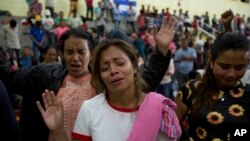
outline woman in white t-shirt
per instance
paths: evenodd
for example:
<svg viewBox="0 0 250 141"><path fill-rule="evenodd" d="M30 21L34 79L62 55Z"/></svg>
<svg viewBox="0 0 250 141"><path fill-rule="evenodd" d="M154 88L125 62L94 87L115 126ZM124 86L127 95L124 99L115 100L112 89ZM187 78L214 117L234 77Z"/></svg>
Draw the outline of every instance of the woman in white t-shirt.
<svg viewBox="0 0 250 141"><path fill-rule="evenodd" d="M108 40L104 41L98 46L93 54L92 65L93 71L91 84L100 94L90 100L85 101L81 107L76 120L72 135L73 140L91 141L89 140L100 141L151 141L155 140L160 141L176 140L181 134L181 129L176 115L174 110L176 107L175 103L169 99L159 94L152 92L146 93L146 84L139 74L138 63L135 49L129 44L123 41L115 39L116 40ZM46 111L41 106L39 102L36 103L48 127L51 131L51 139L61 141L68 139L63 127L63 110L61 102L57 100L53 92L46 91L43 95L43 99ZM163 28L172 31L177 28L174 26L163 26ZM157 34L156 39L159 40L163 39L161 34ZM161 30L160 33L165 32Z"/></svg>

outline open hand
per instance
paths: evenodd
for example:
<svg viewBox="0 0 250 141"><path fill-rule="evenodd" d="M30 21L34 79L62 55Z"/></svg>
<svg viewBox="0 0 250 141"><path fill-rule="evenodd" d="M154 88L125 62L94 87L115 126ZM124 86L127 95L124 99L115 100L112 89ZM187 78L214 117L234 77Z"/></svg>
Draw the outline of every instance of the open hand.
<svg viewBox="0 0 250 141"><path fill-rule="evenodd" d="M42 116L44 121L47 126L51 131L55 131L64 129L63 120L63 106L61 101L57 100L57 99L53 91L51 91L45 90L45 91L42 95L44 105L45 109L44 109L39 101L36 102L38 108Z"/></svg>
<svg viewBox="0 0 250 141"><path fill-rule="evenodd" d="M158 49L165 55L167 54L169 44L172 42L173 38L175 33L178 28L178 20L173 16L169 18L166 15L163 19L160 30L158 31L156 25L154 28L154 35L157 45Z"/></svg>

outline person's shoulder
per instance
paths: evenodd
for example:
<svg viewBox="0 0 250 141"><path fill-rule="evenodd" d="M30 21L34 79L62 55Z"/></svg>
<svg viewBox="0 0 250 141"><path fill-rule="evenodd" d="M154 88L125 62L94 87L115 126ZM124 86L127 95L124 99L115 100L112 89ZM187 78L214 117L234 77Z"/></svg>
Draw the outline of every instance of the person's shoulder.
<svg viewBox="0 0 250 141"><path fill-rule="evenodd" d="M194 51L196 50L192 47L188 47L188 48L190 51Z"/></svg>
<svg viewBox="0 0 250 141"><path fill-rule="evenodd" d="M60 64L52 63L44 63L36 65L32 68L34 69L41 73L50 74L53 72L60 71L61 71L65 68Z"/></svg>
<svg viewBox="0 0 250 141"><path fill-rule="evenodd" d="M92 107L92 108L99 105L101 102L103 105L104 100L105 102L105 97L104 93L101 93L92 98L84 101L85 108L86 107Z"/></svg>
<svg viewBox="0 0 250 141"><path fill-rule="evenodd" d="M183 49L182 48L178 48L175 53L175 55L178 54L182 53Z"/></svg>

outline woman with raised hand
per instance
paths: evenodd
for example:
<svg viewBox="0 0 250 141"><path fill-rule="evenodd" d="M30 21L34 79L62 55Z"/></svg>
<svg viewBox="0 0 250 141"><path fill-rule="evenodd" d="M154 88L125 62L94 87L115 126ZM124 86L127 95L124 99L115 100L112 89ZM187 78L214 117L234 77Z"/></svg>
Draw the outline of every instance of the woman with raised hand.
<svg viewBox="0 0 250 141"><path fill-rule="evenodd" d="M98 46L93 55L93 65L92 86L101 93L91 99L84 102L78 114L73 131L72 136L74 140L88 141L92 140L97 141L160 141L176 140L181 134L181 129L176 115L174 110L176 107L175 103L169 99L159 94L152 92L146 93L146 84L139 74L137 57L135 49L129 44L120 40L106 40ZM43 100L45 104L45 110L38 101L37 105L41 113L46 124L51 132L51 136L54 141L63 141L68 139L63 128L63 116L62 103L57 100L53 92L46 91L43 95Z"/></svg>
<svg viewBox="0 0 250 141"><path fill-rule="evenodd" d="M67 31L61 36L59 49L62 55L63 64L62 65L54 63L50 64L43 64L35 66L30 69L19 70L14 72L9 69L10 68L9 64L0 52L0 79L4 81L10 89L22 95L23 97L23 102L20 121L22 130L23 140L34 140L33 136L40 137L35 140L40 141L48 140L49 136L49 130L44 123L38 110L35 105L36 101L42 101L42 93L47 89L54 92L57 98L62 100L64 115L63 126L70 141L71 139L71 135L77 114L83 101L92 98L97 92L90 86L91 72L88 66L93 46L91 35L88 33L75 28ZM155 31L155 36L157 40L157 49L154 53L149 61L148 65L144 67L141 73L142 76L145 80L151 91L153 89L158 85L168 66L169 61L172 56L167 47L173 39L174 33L173 31L177 28L177 20L173 17L168 20L165 18L161 29L159 32Z"/></svg>

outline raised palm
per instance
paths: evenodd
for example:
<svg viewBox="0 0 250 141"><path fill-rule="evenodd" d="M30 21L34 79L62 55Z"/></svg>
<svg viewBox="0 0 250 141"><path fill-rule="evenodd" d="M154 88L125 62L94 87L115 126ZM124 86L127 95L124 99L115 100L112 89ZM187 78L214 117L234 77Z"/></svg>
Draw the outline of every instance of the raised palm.
<svg viewBox="0 0 250 141"><path fill-rule="evenodd" d="M157 33L157 29L158 28L154 27L154 35L157 45L160 50L161 51L165 54L167 53L169 44L172 42L176 29L177 31L178 26L178 22L176 18L172 16L172 17L169 18L165 17L163 19L160 30Z"/></svg>
<svg viewBox="0 0 250 141"><path fill-rule="evenodd" d="M42 95L43 100L45 109L42 107L39 101L37 101L37 106L42 116L44 121L48 128L52 131L60 129L63 129L63 109L62 102L57 100L56 96L55 96L54 92L50 92L47 90L45 90L45 91Z"/></svg>

